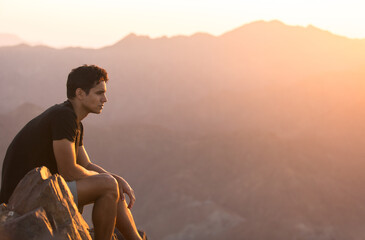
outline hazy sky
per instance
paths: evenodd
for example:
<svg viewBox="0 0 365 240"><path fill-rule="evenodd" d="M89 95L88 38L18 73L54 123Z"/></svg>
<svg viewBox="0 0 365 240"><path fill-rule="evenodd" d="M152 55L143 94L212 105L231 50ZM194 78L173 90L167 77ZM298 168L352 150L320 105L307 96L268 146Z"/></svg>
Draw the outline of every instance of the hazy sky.
<svg viewBox="0 0 365 240"><path fill-rule="evenodd" d="M15 34L27 41L35 43L42 43L58 47L71 46L99 47L114 43L130 33L135 33L139 35L148 35L152 37L180 35L190 35L196 32L205 32L218 35L247 23L258 20L279 20L289 25L297 25L306 26L310 24L333 33L353 38L365 38L365 1L361 0L252 0L149 0L13 0L0 0L0 33L10 33Z"/></svg>

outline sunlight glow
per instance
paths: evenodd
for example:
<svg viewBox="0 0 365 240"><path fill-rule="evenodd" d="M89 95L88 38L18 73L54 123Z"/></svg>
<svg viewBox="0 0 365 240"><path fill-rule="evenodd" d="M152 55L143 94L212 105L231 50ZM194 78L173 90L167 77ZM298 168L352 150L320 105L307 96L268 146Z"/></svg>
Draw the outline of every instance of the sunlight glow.
<svg viewBox="0 0 365 240"><path fill-rule="evenodd" d="M279 20L289 25L295 25L306 26L310 24L336 34L353 38L365 38L365 16L362 11L365 7L365 2L358 0L341 1L335 0L314 1L282 0L275 1L265 0L250 1L234 0L221 1L203 0L186 0L182 1L170 0L157 0L153 1L145 0L126 1L108 0L79 0L75 1L69 0L36 0L32 1L18 0L0 0L0 33L13 33L30 42L37 43L44 43L54 46L75 46L98 47L114 43L130 33L134 33L153 37L181 35L190 35L197 32L205 32L215 35L219 35L247 23L258 20Z"/></svg>

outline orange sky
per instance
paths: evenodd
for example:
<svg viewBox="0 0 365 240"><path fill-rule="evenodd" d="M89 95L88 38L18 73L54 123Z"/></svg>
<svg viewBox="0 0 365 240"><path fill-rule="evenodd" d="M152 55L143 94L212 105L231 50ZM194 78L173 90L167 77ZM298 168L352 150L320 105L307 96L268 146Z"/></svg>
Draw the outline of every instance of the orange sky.
<svg viewBox="0 0 365 240"><path fill-rule="evenodd" d="M354 38L365 38L365 15L363 11L365 7L365 2L360 0L339 1L335 0L323 0L319 1L309 0L304 1L292 0L258 0L254 1L234 0L179 0L135 0L131 1L115 0L37 0L30 1L24 0L0 0L0 33L10 33L15 34L31 43L42 43L57 47L72 46L99 47L112 44L132 32L137 34L148 35L152 37L180 35L188 35L198 32L205 32L218 35L247 23L258 20L270 20L277 19L289 25L297 25L306 26L310 24L333 33Z"/></svg>

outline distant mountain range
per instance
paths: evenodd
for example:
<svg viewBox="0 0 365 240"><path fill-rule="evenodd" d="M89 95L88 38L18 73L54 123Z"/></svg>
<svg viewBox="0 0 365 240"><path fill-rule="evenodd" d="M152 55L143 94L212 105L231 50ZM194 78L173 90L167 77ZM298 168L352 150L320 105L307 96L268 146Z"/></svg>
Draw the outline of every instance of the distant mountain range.
<svg viewBox="0 0 365 240"><path fill-rule="evenodd" d="M347 39L313 27L292 27L277 21L260 21L245 25L217 37L201 33L190 36L165 37L153 39L146 36L129 35L114 45L99 49L68 48L57 49L41 46L32 47L25 45L0 48L0 77L2 85L0 89L0 129L2 136L0 143L0 157L4 156L7 145L24 123L44 109L65 99L65 81L70 70L82 64L96 64L106 68L110 77L107 94L109 100L102 115L92 115L85 120L85 146L94 161L125 176L137 193L137 201L134 210L137 221L153 239L174 240L192 239L305 240L349 240L362 239L365 234L363 223L365 219L365 193L363 189L365 182L365 137L365 40Z"/></svg>
<svg viewBox="0 0 365 240"><path fill-rule="evenodd" d="M1 78L12 80L0 89L0 108L7 112L24 103L29 102L44 108L65 99L65 81L70 69L85 63L101 65L108 70L111 78L108 93L110 100L106 107L103 122L113 123L123 121L160 124L173 128L216 129L223 126L237 129L237 124L254 125L273 117L274 122L292 121L294 114L304 114L298 124L307 117L314 118L308 112L320 112L325 108L346 108L354 95L362 99L362 92L361 78L364 72L365 40L355 40L337 36L310 26L306 28L288 26L276 21L269 22L259 21L244 26L217 37L204 34L196 34L189 37L180 36L176 37L152 39L145 36L130 35L114 45L97 50L77 48L70 48L59 50L41 46L31 47L25 45L0 48ZM336 97L337 91L343 91L343 100L338 103ZM262 113L248 114L256 109L266 109ZM287 108L288 112L280 113ZM233 114L235 118L227 117Z"/></svg>

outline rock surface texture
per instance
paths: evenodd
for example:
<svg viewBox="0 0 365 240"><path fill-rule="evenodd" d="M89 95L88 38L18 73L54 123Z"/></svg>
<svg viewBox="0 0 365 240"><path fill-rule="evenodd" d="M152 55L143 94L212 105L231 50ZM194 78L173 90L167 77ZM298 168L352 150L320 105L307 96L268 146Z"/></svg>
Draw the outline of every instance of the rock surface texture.
<svg viewBox="0 0 365 240"><path fill-rule="evenodd" d="M52 175L46 167L40 167L29 172L21 181L17 186L7 205L3 204L0 207L0 240L35 239L43 240L48 239L92 240L89 232L89 227L79 212L76 205L73 200L73 197L64 179L58 174Z"/></svg>

